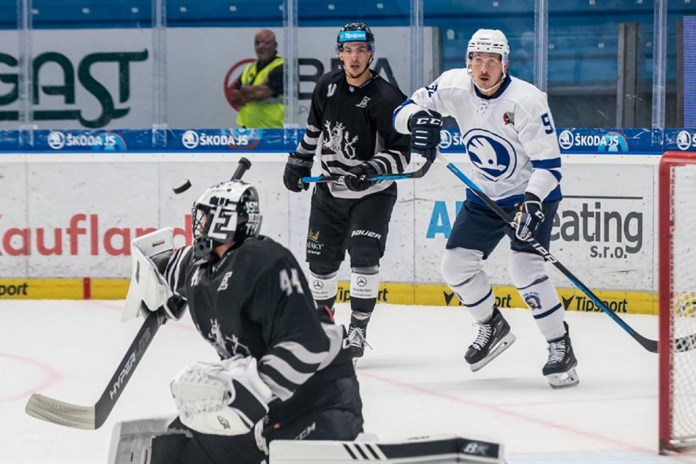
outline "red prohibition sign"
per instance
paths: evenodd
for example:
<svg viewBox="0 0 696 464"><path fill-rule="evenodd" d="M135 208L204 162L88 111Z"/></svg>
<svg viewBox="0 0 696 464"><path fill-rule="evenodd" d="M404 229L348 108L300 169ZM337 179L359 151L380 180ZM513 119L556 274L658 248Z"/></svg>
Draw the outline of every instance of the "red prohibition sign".
<svg viewBox="0 0 696 464"><path fill-rule="evenodd" d="M233 75L237 69L241 68L247 64L256 61L252 58L247 58L243 59L232 65L226 74L223 83L223 89L225 97L229 104L235 111L239 111L241 106L238 104L232 104L231 91L234 87L235 83L239 80L241 76L241 71L239 75L232 80L231 79Z"/></svg>

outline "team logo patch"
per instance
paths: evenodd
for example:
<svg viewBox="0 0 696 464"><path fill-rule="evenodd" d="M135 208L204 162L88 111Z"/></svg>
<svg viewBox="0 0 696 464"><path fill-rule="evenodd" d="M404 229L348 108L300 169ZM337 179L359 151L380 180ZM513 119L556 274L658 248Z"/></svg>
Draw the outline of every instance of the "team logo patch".
<svg viewBox="0 0 696 464"><path fill-rule="evenodd" d="M536 293L528 293L523 296L525 302L531 310L538 310L542 308L539 295Z"/></svg>
<svg viewBox="0 0 696 464"><path fill-rule="evenodd" d="M472 163L484 176L493 181L509 178L516 169L517 161L517 156L514 147L505 139L496 134L486 130L480 129L473 129L465 134L463 138L464 145Z"/></svg>
<svg viewBox="0 0 696 464"><path fill-rule="evenodd" d="M327 92L327 98L333 96L337 88L337 84L333 83L332 83L328 85Z"/></svg>
<svg viewBox="0 0 696 464"><path fill-rule="evenodd" d="M362 101L355 106L358 108L367 108L367 105L370 100L370 98L368 97L363 97Z"/></svg>
<svg viewBox="0 0 696 464"><path fill-rule="evenodd" d="M227 289L229 285L229 280L233 273L233 271L228 271L230 272L225 273L222 280L220 285L217 290L219 292Z"/></svg>

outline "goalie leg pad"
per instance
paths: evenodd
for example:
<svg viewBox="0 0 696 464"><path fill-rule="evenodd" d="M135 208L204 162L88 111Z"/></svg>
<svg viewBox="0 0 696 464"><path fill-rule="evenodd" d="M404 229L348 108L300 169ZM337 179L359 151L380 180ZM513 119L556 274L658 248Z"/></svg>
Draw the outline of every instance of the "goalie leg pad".
<svg viewBox="0 0 696 464"><path fill-rule="evenodd" d="M167 433L157 435L152 440L152 459L146 464L210 464L229 463L232 455L235 463L264 463L268 454L267 448L263 450L258 444L253 433L235 436L226 436L202 434L188 429L178 419L171 424ZM122 464L119 460L116 464Z"/></svg>
<svg viewBox="0 0 696 464"><path fill-rule="evenodd" d="M271 442L271 464L305 464L311 462L330 462L336 464L346 464L359 462L402 463L434 463L505 464L503 445L499 443L448 435L438 435L430 437L420 437L397 441L362 440L358 441L314 441L278 440Z"/></svg>
<svg viewBox="0 0 696 464"><path fill-rule="evenodd" d="M147 419L119 422L114 425L107 462L109 464L123 464L127 463L142 464L156 464L151 460L152 450L152 440L159 436L173 436L186 438L186 433L182 431L167 431L167 425L173 421L172 417Z"/></svg>
<svg viewBox="0 0 696 464"><path fill-rule="evenodd" d="M237 356L214 364L200 362L186 368L173 379L170 386L182 423L193 430L207 434L234 436L250 432L258 422L264 418L268 411L268 403L272 398L272 392L258 375L255 358Z"/></svg>

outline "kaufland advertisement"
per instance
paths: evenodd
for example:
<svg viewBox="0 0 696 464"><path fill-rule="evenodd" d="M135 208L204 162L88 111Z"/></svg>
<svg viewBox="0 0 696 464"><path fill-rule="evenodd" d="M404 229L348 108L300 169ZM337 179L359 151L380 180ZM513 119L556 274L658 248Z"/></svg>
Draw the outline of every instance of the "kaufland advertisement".
<svg viewBox="0 0 696 464"><path fill-rule="evenodd" d="M97 160L83 155L37 155L0 157L0 183L7 194L0 199L0 278L128 278L130 274L130 242L138 236L161 227L174 226L177 247L191 242L191 204L207 186L227 178L234 170L239 154L131 154L127 156L100 153ZM564 156L564 199L554 221L551 251L592 289L654 292L656 288L655 198L655 163L645 156L639 164L605 161L600 170L581 156ZM380 268L382 281L400 284L443 284L439 269L442 253L464 193L464 185L443 166L435 164L425 178L399 182L399 198L392 217L387 251ZM244 153L254 163L244 178L259 188L263 222L262 232L289 247L302 260L305 254L310 191L294 195L281 184L285 158L284 154ZM507 270L508 241L504 239L485 265L494 285L510 286ZM194 187L179 196L171 188L183 179L190 179ZM571 287L563 275L552 270L550 274L558 286ZM578 311L594 309L577 296L572 302ZM452 158L466 173L468 166L465 156L452 154ZM434 304L452 304L444 290ZM340 279L348 280L348 264L343 265ZM512 291L501 296L502 300L516 297ZM621 297L612 303L620 310Z"/></svg>

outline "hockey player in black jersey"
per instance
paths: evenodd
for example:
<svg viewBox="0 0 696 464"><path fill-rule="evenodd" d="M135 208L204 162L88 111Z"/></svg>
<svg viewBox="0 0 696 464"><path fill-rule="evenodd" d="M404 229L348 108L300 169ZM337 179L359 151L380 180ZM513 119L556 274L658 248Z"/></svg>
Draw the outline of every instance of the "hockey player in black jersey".
<svg viewBox="0 0 696 464"><path fill-rule="evenodd" d="M172 229L163 229L133 241L135 268L127 301L158 307L158 302L167 301L161 309L172 317L179 317L187 305L199 334L218 352L220 362L200 362L187 367L173 379L171 389L179 414L166 433L156 436L152 441L152 464L266 463L268 442L276 439L353 440L362 430L362 406L345 329L332 323L331 315L317 310L301 268L289 250L269 238L258 235L261 219L256 188L238 180L217 184L206 190L194 204L192 213L194 245L172 250Z"/></svg>
<svg viewBox="0 0 696 464"><path fill-rule="evenodd" d="M344 176L342 181L325 184L317 184L312 194L306 252L311 274L311 289L318 305L332 308L337 296L337 274L347 249L350 256L351 273L350 300L352 312L349 333L353 353L356 358L363 356L368 322L376 304L380 281L379 262L384 253L390 219L397 196L397 185L393 182L371 182L367 178L378 175L402 173L410 161L410 137L396 132L391 124L392 113L407 97L369 68L375 53L374 36L369 27L361 23L352 23L344 26L338 33L336 51L343 68L328 73L320 78L314 90L305 134L296 151L290 154L284 173L284 184L290 191L299 192L308 188L308 184L301 182L302 177L310 176L315 156L319 159L322 174Z"/></svg>

